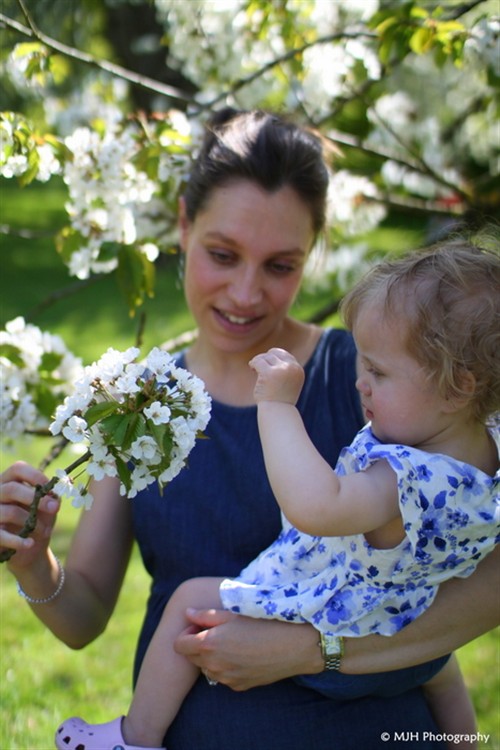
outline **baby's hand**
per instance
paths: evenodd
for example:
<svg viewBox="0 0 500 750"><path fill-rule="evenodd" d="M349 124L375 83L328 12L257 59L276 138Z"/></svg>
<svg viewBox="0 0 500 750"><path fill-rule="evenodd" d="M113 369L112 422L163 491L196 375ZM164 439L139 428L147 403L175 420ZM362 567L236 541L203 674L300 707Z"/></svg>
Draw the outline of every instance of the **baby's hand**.
<svg viewBox="0 0 500 750"><path fill-rule="evenodd" d="M255 402L268 401L278 401L293 404L297 401L304 382L304 370L292 354L282 349L272 348L267 352L254 357L248 364L257 372L257 380L254 391Z"/></svg>

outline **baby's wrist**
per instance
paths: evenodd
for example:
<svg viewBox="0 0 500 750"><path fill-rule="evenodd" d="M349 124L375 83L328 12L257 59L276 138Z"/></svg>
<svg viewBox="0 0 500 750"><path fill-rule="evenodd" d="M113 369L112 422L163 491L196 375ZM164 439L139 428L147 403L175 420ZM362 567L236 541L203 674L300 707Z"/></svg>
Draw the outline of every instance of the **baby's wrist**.
<svg viewBox="0 0 500 750"><path fill-rule="evenodd" d="M283 407L295 407L296 402L292 401L284 400L276 398L271 398L261 397L256 401L258 409L275 409L277 410Z"/></svg>

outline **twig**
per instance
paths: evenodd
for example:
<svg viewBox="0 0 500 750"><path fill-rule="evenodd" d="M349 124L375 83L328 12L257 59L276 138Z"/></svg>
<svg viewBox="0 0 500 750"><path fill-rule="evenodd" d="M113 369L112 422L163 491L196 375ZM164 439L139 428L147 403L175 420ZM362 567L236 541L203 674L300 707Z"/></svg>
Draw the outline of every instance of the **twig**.
<svg viewBox="0 0 500 750"><path fill-rule="evenodd" d="M140 314L137 328L135 346L140 349L142 347L147 317L146 313L144 311Z"/></svg>
<svg viewBox="0 0 500 750"><path fill-rule="evenodd" d="M288 51L265 64L251 74L236 81L227 89L208 102L199 106L192 112L195 116L206 110L210 110L217 104L246 86L252 83L267 72L277 66L293 58L302 54L310 48L320 45L343 39L357 39L361 37L376 39L376 34L363 31L340 32L321 37Z"/></svg>
<svg viewBox="0 0 500 750"><path fill-rule="evenodd" d="M59 478L55 476L46 483L42 485L38 484L35 487L33 499L29 508L29 514L23 527L17 536L23 538L27 538L34 530L36 526L38 509L41 499L45 496L51 493ZM88 460L91 454L89 450L75 461L64 470L68 474ZM0 563L7 561L15 554L16 550L12 549L7 549L0 553Z"/></svg>
<svg viewBox="0 0 500 750"><path fill-rule="evenodd" d="M43 471L60 455L68 443L69 442L65 437L61 437L59 441L54 444L52 448L39 465L39 469Z"/></svg>
<svg viewBox="0 0 500 750"><path fill-rule="evenodd" d="M33 320L44 310L60 300L73 295L73 294L102 279L102 275L94 275L86 279L75 281L75 282L64 287L56 290L51 293L37 305L29 310L24 316L26 320Z"/></svg>

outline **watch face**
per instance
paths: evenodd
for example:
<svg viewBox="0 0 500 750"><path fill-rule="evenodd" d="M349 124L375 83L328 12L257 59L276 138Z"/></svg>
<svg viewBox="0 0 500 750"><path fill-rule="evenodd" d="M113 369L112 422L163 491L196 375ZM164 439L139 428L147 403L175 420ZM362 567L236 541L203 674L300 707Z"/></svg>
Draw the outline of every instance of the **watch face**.
<svg viewBox="0 0 500 750"><path fill-rule="evenodd" d="M325 670L339 671L341 666L341 660L343 653L343 638L340 636L333 636L320 633L320 642L321 652L323 657Z"/></svg>
<svg viewBox="0 0 500 750"><path fill-rule="evenodd" d="M324 645L326 653L330 655L336 655L342 653L342 645L340 637L336 636L330 636L324 635Z"/></svg>

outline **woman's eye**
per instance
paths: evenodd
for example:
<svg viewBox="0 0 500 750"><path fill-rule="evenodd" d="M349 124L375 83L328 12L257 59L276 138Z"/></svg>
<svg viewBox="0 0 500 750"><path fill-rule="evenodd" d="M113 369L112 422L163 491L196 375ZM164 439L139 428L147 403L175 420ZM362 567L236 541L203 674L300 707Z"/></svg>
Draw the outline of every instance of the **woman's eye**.
<svg viewBox="0 0 500 750"><path fill-rule="evenodd" d="M268 265L269 270L273 273L279 275L285 275L291 273L295 270L295 266L289 263L277 262L270 262Z"/></svg>
<svg viewBox="0 0 500 750"><path fill-rule="evenodd" d="M212 249L208 251L210 256L217 264L227 265L233 261L233 254L223 250Z"/></svg>

